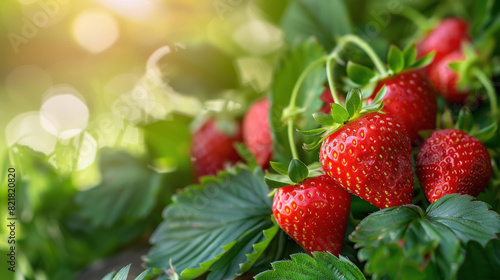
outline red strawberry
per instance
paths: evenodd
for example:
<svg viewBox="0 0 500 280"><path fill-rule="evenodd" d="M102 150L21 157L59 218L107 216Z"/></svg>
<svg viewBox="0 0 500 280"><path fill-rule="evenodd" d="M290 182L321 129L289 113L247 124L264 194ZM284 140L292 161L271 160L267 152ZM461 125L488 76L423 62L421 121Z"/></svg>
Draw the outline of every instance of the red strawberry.
<svg viewBox="0 0 500 280"><path fill-rule="evenodd" d="M195 132L192 139L191 152L191 157L194 167L196 176L198 179L202 176L207 175L215 175L217 171L223 169L226 163L236 163L240 158L234 147L234 143L242 141L242 136L240 124L236 124L236 130L232 135L228 135L220 130L212 118L204 123L202 127Z"/></svg>
<svg viewBox="0 0 500 280"><path fill-rule="evenodd" d="M469 93L468 89L461 91L458 88L458 82L460 78L458 74L449 67L449 63L463 60L466 58L462 52L457 51L447 55L437 63L432 66L429 70L429 77L439 94L441 94L448 102L463 104L467 98Z"/></svg>
<svg viewBox="0 0 500 280"><path fill-rule="evenodd" d="M437 103L435 93L433 88L426 76L417 70L403 71L394 76L379 81L371 97L368 98L367 103L371 104L379 90L385 85L387 90L386 94L383 99L384 105L382 111L398 116L404 123L409 137L412 143L417 146L421 139L418 133L421 130L427 130L435 128L437 110Z"/></svg>
<svg viewBox="0 0 500 280"><path fill-rule="evenodd" d="M429 201L433 203L441 197L448 194L454 193L467 194L473 196L477 196L487 185L492 175L492 168L489 154L486 148L476 138L471 136L460 130L454 129L437 130L426 140L417 156L416 167L417 174L421 185Z"/></svg>
<svg viewBox="0 0 500 280"><path fill-rule="evenodd" d="M275 218L277 222L284 231L309 252L318 251L327 251L337 256L342 252L342 246L346 230L350 209L351 198L349 193L344 190L326 174L318 177L306 179L297 186L293 185L284 187L279 189L274 198L272 209Z"/></svg>
<svg viewBox="0 0 500 280"><path fill-rule="evenodd" d="M413 179L411 159L411 144L403 124L401 121L391 116L374 112L365 115L348 123L327 137L322 144L320 150L320 161L325 172L329 175L345 189L366 200L379 208L384 208L411 203L413 191Z"/></svg>
<svg viewBox="0 0 500 280"><path fill-rule="evenodd" d="M463 43L472 41L468 33L469 29L468 23L464 20L459 18L446 18L441 21L430 33L426 35L422 41L417 45L418 57L422 57L434 51L436 52L433 62L429 65L427 69L431 68L431 66L437 63L447 55L456 51L460 51Z"/></svg>
<svg viewBox="0 0 500 280"><path fill-rule="evenodd" d="M243 123L243 136L244 142L255 157L258 164L265 169L268 165L272 155L273 143L269 122L269 116L270 102L267 98L254 103L246 114Z"/></svg>

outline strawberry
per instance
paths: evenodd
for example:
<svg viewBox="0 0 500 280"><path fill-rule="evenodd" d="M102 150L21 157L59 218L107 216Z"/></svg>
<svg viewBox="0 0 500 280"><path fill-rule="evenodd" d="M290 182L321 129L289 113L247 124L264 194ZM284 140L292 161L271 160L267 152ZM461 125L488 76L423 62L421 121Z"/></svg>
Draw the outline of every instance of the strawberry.
<svg viewBox="0 0 500 280"><path fill-rule="evenodd" d="M437 109L437 103L434 90L427 77L418 70L411 70L402 72L379 81L375 88L374 93L367 100L368 105L372 103L376 95L384 85L387 91L383 100L384 104L383 111L399 117L403 122L411 142L416 146L421 139L418 133L421 130L429 130L435 128Z"/></svg>
<svg viewBox="0 0 500 280"><path fill-rule="evenodd" d="M231 134L224 133L217 126L215 120L209 119L196 131L195 131L192 139L191 152L191 158L194 166L195 174L198 179L202 176L207 175L215 175L217 171L223 169L226 163L236 163L240 158L234 147L234 143L242 141L242 136L240 124L237 124L235 131Z"/></svg>
<svg viewBox="0 0 500 280"><path fill-rule="evenodd" d="M307 179L296 185L287 186L279 189L275 195L272 208L274 216L278 224L284 231L309 252L318 251L327 251L337 256L342 252L342 247L349 215L351 199L350 194L341 188L336 182L326 175L322 175L317 177Z"/></svg>
<svg viewBox="0 0 500 280"><path fill-rule="evenodd" d="M269 122L269 115L270 103L269 99L263 99L254 103L247 112L243 121L243 136L244 142L255 157L259 165L264 168L268 166L272 155L273 143Z"/></svg>
<svg viewBox="0 0 500 280"><path fill-rule="evenodd" d="M438 62L429 68L429 77L439 94L443 96L446 100L450 102L459 104L463 104L467 98L470 91L469 89L459 90L458 88L459 74L454 71L449 67L449 63L454 62L465 60L465 56L462 52L458 51L447 55Z"/></svg>
<svg viewBox="0 0 500 280"><path fill-rule="evenodd" d="M380 208L384 208L412 203L413 179L411 159L411 144L403 124L400 120L394 117L376 112L372 112L346 123L333 133L326 137L321 145L319 157L323 170L345 189Z"/></svg>
<svg viewBox="0 0 500 280"><path fill-rule="evenodd" d="M325 113L326 114L330 114L331 112L331 104L334 103L334 102L330 89L327 87L321 95L320 98L324 103L324 105L319 112Z"/></svg>
<svg viewBox="0 0 500 280"><path fill-rule="evenodd" d="M435 51L434 61L426 68L429 69L435 64L442 60L447 55L456 51L460 51L464 42L470 42L469 29L468 23L464 20L460 18L446 18L441 21L433 30L424 37L422 41L417 44L418 57L422 57L434 51Z"/></svg>
<svg viewBox="0 0 500 280"><path fill-rule="evenodd" d="M473 196L477 196L487 185L492 175L492 168L489 154L483 144L474 137L458 129L446 129L435 131L425 142L417 155L416 170L420 183L429 201L433 203L441 197L448 194L455 193L465 194Z"/></svg>

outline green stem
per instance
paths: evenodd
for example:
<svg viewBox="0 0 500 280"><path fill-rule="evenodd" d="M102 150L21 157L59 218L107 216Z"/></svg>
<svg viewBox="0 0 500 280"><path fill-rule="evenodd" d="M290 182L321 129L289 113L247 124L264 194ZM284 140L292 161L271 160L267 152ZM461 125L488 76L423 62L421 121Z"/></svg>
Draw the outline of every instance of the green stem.
<svg viewBox="0 0 500 280"><path fill-rule="evenodd" d="M295 144L293 126L293 117L298 111L295 104L296 100L300 87L307 76L314 68L322 64L327 60L327 56L323 56L310 64L304 70L299 77L297 81L294 86L290 99L290 103L286 110L285 117L287 118L288 134L290 148L292 153L292 157L295 159L299 159L298 153Z"/></svg>
<svg viewBox="0 0 500 280"><path fill-rule="evenodd" d="M352 212L350 212L349 215L349 219L354 227L357 227L359 225L360 221L355 219L353 216Z"/></svg>
<svg viewBox="0 0 500 280"><path fill-rule="evenodd" d="M338 95L334 86L333 72L332 65L331 65L333 60L335 59L335 56L329 56L329 57L326 64L327 72L327 78L329 86L330 91L334 101L336 104L340 104L340 99L339 101ZM334 63L333 67L335 65Z"/></svg>
<svg viewBox="0 0 500 280"><path fill-rule="evenodd" d="M338 39L339 43L343 44L352 43L356 45L364 51L370 58L374 64L379 74L383 77L387 75L387 71L385 65L375 52L366 42L356 35L348 34Z"/></svg>
<svg viewBox="0 0 500 280"><path fill-rule="evenodd" d="M493 86L491 81L486 75L486 74L477 68L474 68L472 74L478 79L485 89L490 103L491 112L493 116L497 116L497 101L496 92Z"/></svg>

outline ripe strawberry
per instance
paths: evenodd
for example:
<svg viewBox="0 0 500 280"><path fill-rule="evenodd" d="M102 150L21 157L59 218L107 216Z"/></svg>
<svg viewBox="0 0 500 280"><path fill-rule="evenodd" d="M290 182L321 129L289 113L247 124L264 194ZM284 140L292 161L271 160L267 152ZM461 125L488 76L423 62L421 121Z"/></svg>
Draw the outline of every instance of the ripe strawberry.
<svg viewBox="0 0 500 280"><path fill-rule="evenodd" d="M257 162L261 167L265 168L267 167L272 156L273 142L269 122L269 116L270 102L268 99L264 99L252 104L243 121L243 136L244 142L248 148L256 158Z"/></svg>
<svg viewBox="0 0 500 280"><path fill-rule="evenodd" d="M223 169L226 163L236 163L240 158L234 147L234 143L242 141L242 136L240 124L236 124L236 130L232 135L228 135L220 130L213 119L210 119L203 124L193 135L191 149L191 158L194 166L195 174L198 179L202 176L207 175L215 175L217 171Z"/></svg>
<svg viewBox="0 0 500 280"><path fill-rule="evenodd" d="M380 208L384 208L411 203L413 191L413 179L411 159L411 144L403 124L400 120L391 116L373 112L349 122L327 137L323 142L320 149L320 161L325 172L345 189Z"/></svg>
<svg viewBox="0 0 500 280"><path fill-rule="evenodd" d="M321 108L319 112L327 114L331 114L331 104L334 103L335 103L330 90L328 86L323 92L320 97L320 99L324 102L324 106ZM345 100L345 98L341 95L340 94L339 99L342 102L346 101Z"/></svg>
<svg viewBox="0 0 500 280"><path fill-rule="evenodd" d="M351 199L349 193L344 190L334 181L328 175L320 175L322 176L306 179L297 186L293 185L284 187L279 189L274 198L272 207L274 216L278 224L284 231L309 252L318 251L327 251L337 256L342 252L342 247L349 215Z"/></svg>
<svg viewBox="0 0 500 280"><path fill-rule="evenodd" d="M417 175L421 185L429 201L433 203L441 197L448 194L454 193L467 194L473 196L477 196L487 185L492 175L492 168L489 154L486 148L475 137L471 136L460 130L454 129L437 130L426 140L417 156L416 167Z"/></svg>
<svg viewBox="0 0 500 280"><path fill-rule="evenodd" d="M379 91L385 84L387 91L383 99L384 105L382 111L398 116L403 122L409 137L412 143L417 146L421 139L418 133L421 130L427 130L435 128L437 110L437 103L434 89L426 76L416 69L399 73L378 82L373 94L368 98L367 103L371 104Z"/></svg>
<svg viewBox="0 0 500 280"><path fill-rule="evenodd" d="M458 74L449 67L449 63L454 62L460 61L465 59L464 53L457 51L459 52L454 52L447 55L429 69L429 77L439 94L443 96L448 102L463 104L467 98L469 93L468 89L461 91L458 88L458 82L460 78Z"/></svg>
<svg viewBox="0 0 500 280"><path fill-rule="evenodd" d="M463 43L472 41L469 35L469 27L467 22L460 18L445 18L428 34L424 38L417 46L418 57L422 57L434 51L435 51L434 61L429 65L427 69L430 69L433 65L437 63L447 55L456 51L460 51Z"/></svg>

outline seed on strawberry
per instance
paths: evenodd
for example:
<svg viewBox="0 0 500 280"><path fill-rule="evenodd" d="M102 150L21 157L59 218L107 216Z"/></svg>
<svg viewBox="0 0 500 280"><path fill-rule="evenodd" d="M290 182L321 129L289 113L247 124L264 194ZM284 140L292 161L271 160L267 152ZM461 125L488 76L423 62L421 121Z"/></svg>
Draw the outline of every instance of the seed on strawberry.
<svg viewBox="0 0 500 280"><path fill-rule="evenodd" d="M435 128L437 109L437 103L434 90L427 77L418 70L412 70L399 73L394 76L389 77L378 82L373 94L368 98L367 103L370 105L379 91L385 84L387 92L383 99L384 105L382 111L398 116L403 121L409 137L412 143L417 147L421 139L418 133L421 130L429 130Z"/></svg>
<svg viewBox="0 0 500 280"><path fill-rule="evenodd" d="M458 87L458 83L460 79L459 74L454 71L449 67L449 63L460 61L465 59L464 53L460 52L453 52L444 57L440 61L429 68L429 77L437 91L441 95L448 101L454 103L463 104L467 98L469 93L469 89L459 90Z"/></svg>
<svg viewBox="0 0 500 280"><path fill-rule="evenodd" d="M242 141L242 135L240 125L238 122L236 125L236 129L232 134L228 134L220 130L217 126L215 120L211 119L203 124L193 135L191 147L191 158L194 166L195 174L198 179L202 176L207 175L216 175L218 171L224 168L225 164L237 162L240 158L234 147L234 143Z"/></svg>
<svg viewBox="0 0 500 280"><path fill-rule="evenodd" d="M345 189L380 208L384 208L411 203L413 191L413 178L411 160L411 144L403 123L398 118L374 112L362 116L346 124L325 139L321 145L320 152L320 161L325 172Z"/></svg>
<svg viewBox="0 0 500 280"><path fill-rule="evenodd" d="M460 130L454 129L437 130L426 140L417 156L416 167L416 171L421 185L429 201L433 203L441 197L448 194L457 193L477 196L487 185L492 175L492 168L489 153L482 143L475 138Z"/></svg>
<svg viewBox="0 0 500 280"><path fill-rule="evenodd" d="M309 252L318 251L327 251L337 256L342 252L342 247L350 210L350 194L344 190L334 181L328 175L322 175L317 177L307 179L297 185L287 186L279 189L274 198L272 207L274 216L280 227L299 244Z"/></svg>
<svg viewBox="0 0 500 280"><path fill-rule="evenodd" d="M460 51L464 42L470 42L469 29L468 23L464 20L460 18L445 18L428 34L424 38L417 46L418 56L422 57L434 51L435 51L434 61L429 65L427 69L430 69L432 65L436 64L447 55L456 51Z"/></svg>
<svg viewBox="0 0 500 280"><path fill-rule="evenodd" d="M269 122L269 115L270 103L269 99L265 99L258 101L251 106L243 121L243 136L244 142L248 148L256 158L257 162L261 167L265 168L267 167L272 156L273 142Z"/></svg>

